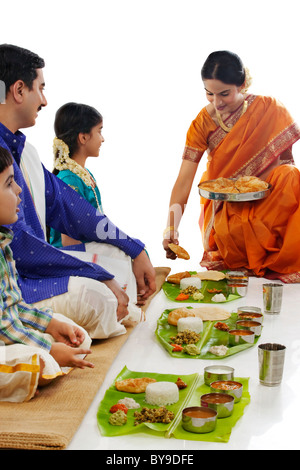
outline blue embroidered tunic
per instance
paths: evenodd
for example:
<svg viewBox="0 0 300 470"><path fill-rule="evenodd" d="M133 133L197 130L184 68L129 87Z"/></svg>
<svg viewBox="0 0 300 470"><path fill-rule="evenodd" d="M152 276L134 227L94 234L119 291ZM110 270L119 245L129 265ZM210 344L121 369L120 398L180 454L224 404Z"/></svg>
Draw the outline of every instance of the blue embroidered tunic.
<svg viewBox="0 0 300 470"><path fill-rule="evenodd" d="M14 159L15 180L22 189L19 218L16 223L8 227L14 231L14 237L11 246L19 275L18 280L25 302L32 303L67 292L69 276L79 276L91 278L101 281L112 279L114 276L99 265L82 261L63 252L47 243L42 227L38 218L31 194L20 168L20 161L26 138L22 132L18 131L14 134L0 122L0 145L10 151ZM129 237L111 222L105 214L100 215L95 208L75 191L51 173L43 166L45 186L46 218L46 224L60 232L87 242L104 242L118 247L133 259L137 257L145 247L140 240ZM86 246L82 243L68 248L72 250L84 251Z"/></svg>

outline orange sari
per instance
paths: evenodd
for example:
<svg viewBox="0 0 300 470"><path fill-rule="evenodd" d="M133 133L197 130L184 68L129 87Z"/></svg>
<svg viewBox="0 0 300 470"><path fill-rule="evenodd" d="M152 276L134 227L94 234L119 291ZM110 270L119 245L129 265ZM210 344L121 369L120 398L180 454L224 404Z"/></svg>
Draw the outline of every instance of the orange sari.
<svg viewBox="0 0 300 470"><path fill-rule="evenodd" d="M201 264L209 269L229 268L233 269L246 268L255 275L281 279L286 282L300 282L300 173L293 163L291 147L300 137L300 130L284 107L273 98L250 95L247 99L249 108L241 118L239 109L224 122L233 129L228 133L218 127L207 137L209 152L207 170L203 175L201 181L225 177L236 177L244 175L260 176L265 170L270 170L267 180L273 187L270 196L264 200L244 203L219 202L202 199L204 211L199 219L203 237L204 255Z"/></svg>

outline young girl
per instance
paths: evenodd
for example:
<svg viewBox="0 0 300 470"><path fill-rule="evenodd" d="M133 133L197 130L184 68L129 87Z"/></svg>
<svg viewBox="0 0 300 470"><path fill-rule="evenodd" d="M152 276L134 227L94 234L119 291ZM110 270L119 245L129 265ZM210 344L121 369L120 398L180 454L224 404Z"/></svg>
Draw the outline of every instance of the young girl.
<svg viewBox="0 0 300 470"><path fill-rule="evenodd" d="M104 140L102 135L103 121L101 114L93 107L83 104L79 104L71 102L66 104L59 108L56 114L54 126L56 136L54 140L54 168L53 173L75 190L94 206L101 213L103 213L100 191L92 174L85 166L88 157L98 157L100 148ZM58 247L81 243L81 241L73 239L64 234L59 233L52 228L50 231L50 243L55 246Z"/></svg>
<svg viewBox="0 0 300 470"><path fill-rule="evenodd" d="M100 148L104 140L102 134L103 120L101 114L94 108L88 105L71 102L62 106L56 113L54 127L56 136L54 140L54 174L75 190L93 206L99 213L103 214L100 192L93 175L85 166L88 157L98 157ZM126 313L128 307L129 318L138 322L143 316L142 311L136 306L137 300L137 285L133 270L131 258L111 243L86 243L85 251L71 251L73 255L85 261L100 264L103 268L112 273L121 288L122 294L126 293L127 297ZM75 240L64 234L59 233L51 228L50 233L50 243L55 246L67 250L72 245L85 243L85 240ZM142 305L143 301L139 300L138 305ZM114 291L115 295L119 294Z"/></svg>

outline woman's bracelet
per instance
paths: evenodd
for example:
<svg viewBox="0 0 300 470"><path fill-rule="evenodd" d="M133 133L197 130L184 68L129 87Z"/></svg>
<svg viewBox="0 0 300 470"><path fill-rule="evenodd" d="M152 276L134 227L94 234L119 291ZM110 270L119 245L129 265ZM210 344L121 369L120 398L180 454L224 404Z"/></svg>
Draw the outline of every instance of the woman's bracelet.
<svg viewBox="0 0 300 470"><path fill-rule="evenodd" d="M177 229L176 230L174 226L170 226L166 228L163 233L163 237L165 237L166 234L172 232L176 233L177 238L179 235L179 233Z"/></svg>

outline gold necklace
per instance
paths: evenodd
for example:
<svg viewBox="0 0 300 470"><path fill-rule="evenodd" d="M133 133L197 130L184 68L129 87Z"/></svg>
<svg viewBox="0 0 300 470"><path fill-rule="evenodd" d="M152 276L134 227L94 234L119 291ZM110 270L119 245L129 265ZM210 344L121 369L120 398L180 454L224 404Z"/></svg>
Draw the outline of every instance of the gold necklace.
<svg viewBox="0 0 300 470"><path fill-rule="evenodd" d="M218 122L221 128L227 133L231 131L232 127L229 127L225 125L219 112L216 109L216 114ZM246 112L248 106L248 102L249 101L245 100L244 101L242 112L239 118Z"/></svg>

